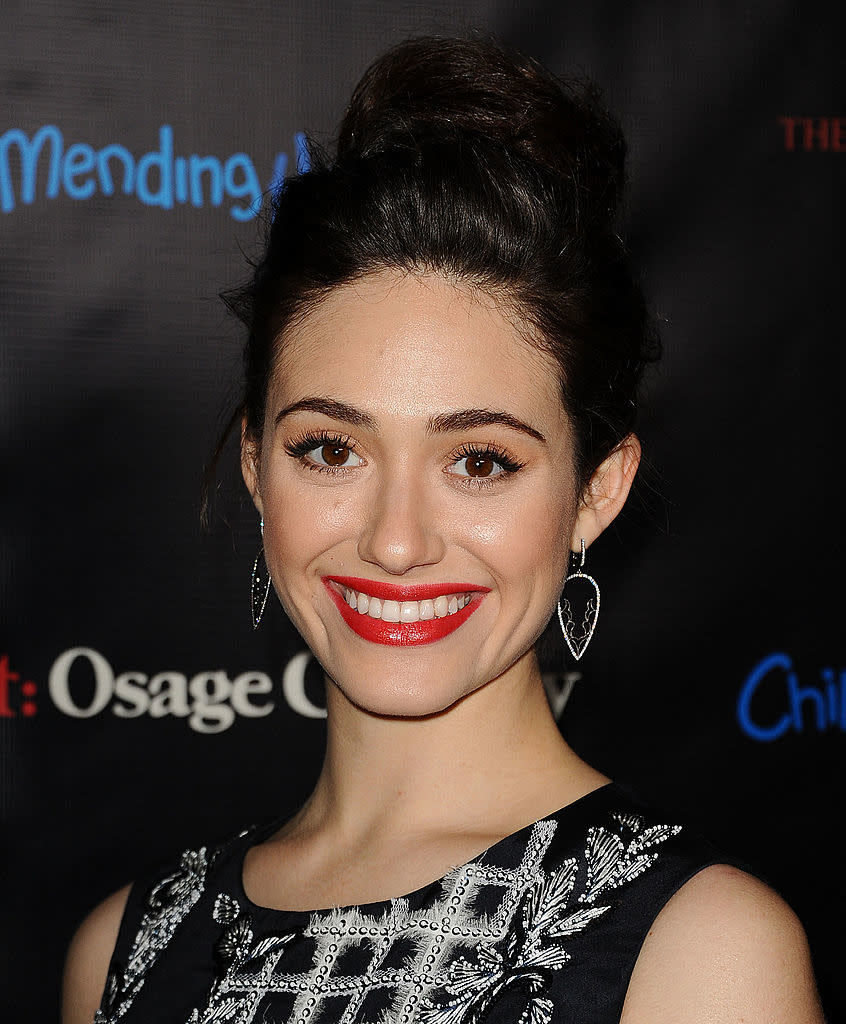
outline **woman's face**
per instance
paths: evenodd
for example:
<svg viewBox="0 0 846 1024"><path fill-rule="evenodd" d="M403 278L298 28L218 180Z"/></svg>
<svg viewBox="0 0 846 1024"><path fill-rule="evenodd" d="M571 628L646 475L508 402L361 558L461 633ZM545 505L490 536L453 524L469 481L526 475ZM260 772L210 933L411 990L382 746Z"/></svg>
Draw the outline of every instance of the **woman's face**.
<svg viewBox="0 0 846 1024"><path fill-rule="evenodd" d="M578 547L578 505L571 427L561 401L555 360L525 341L493 299L434 275L414 276L385 271L334 291L286 335L271 383L257 473L247 445L244 474L264 521L264 548L275 587L287 613L337 687L356 705L381 715L420 716L438 712L497 677L534 670L532 647L556 606L571 546Z"/></svg>

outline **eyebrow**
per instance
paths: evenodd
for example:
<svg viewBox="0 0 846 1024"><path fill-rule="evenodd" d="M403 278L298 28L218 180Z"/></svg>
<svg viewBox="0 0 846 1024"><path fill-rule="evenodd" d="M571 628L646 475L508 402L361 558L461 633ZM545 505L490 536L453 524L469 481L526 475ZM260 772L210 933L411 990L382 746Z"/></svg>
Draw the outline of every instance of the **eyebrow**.
<svg viewBox="0 0 846 1024"><path fill-rule="evenodd" d="M275 420L276 425L286 416L301 411L309 411L319 413L355 426L364 427L375 432L377 428L376 421L368 414L347 403L324 397L307 397L285 407L277 413Z"/></svg>
<svg viewBox="0 0 846 1024"><path fill-rule="evenodd" d="M523 433L545 444L547 440L539 431L510 413L480 408L461 410L438 414L430 418L426 428L428 434L441 434L493 425L500 425ZM306 397L285 407L277 413L275 420L276 425L285 417L294 413L304 411L316 412L352 425L365 428L378 434L376 420L367 413L347 403L326 397Z"/></svg>
<svg viewBox="0 0 846 1024"><path fill-rule="evenodd" d="M431 418L427 428L428 433L445 433L491 425L501 425L526 434L545 444L547 439L537 430L518 418L509 413L485 409L469 409L448 413L443 413Z"/></svg>

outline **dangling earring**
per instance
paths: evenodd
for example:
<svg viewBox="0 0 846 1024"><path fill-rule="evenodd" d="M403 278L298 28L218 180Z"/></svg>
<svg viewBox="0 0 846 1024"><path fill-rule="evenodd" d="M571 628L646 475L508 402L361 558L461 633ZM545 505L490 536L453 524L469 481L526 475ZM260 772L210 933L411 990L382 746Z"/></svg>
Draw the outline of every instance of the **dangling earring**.
<svg viewBox="0 0 846 1024"><path fill-rule="evenodd" d="M271 584L271 579L265 558L263 542L264 525L262 517L260 524L260 529L262 537L262 543L254 563L251 578L251 612L254 630L258 628L267 602ZM263 571L259 568L261 562L264 566Z"/></svg>
<svg viewBox="0 0 846 1024"><path fill-rule="evenodd" d="M560 626L566 643L574 659L579 660L583 655L593 635L598 619L600 603L600 591L595 579L582 571L585 563L585 544L582 538L580 556L572 551L570 557L574 564L564 583L564 590L572 581L585 580L594 590L588 598L582 623L578 628L574 620L570 600L562 595L558 602L557 609Z"/></svg>

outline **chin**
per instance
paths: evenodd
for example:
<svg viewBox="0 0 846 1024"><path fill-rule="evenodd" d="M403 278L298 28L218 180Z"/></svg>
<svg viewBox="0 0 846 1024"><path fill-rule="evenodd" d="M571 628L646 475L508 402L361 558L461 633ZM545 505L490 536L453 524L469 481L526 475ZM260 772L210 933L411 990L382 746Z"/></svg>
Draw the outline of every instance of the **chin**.
<svg viewBox="0 0 846 1024"><path fill-rule="evenodd" d="M412 680L404 679L402 683L388 688L383 686L362 685L359 680L336 679L330 676L334 685L347 701L369 714L381 717L419 719L435 716L445 712L469 695L476 687L469 686L465 689L445 688L443 679L426 679Z"/></svg>

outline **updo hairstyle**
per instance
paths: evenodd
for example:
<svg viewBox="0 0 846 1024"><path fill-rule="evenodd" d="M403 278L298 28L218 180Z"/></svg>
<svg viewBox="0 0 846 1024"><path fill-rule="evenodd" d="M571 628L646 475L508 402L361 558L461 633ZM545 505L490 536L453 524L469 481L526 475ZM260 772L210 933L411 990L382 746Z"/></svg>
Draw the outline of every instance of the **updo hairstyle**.
<svg viewBox="0 0 846 1024"><path fill-rule="evenodd" d="M581 486L634 427L638 385L644 365L658 355L643 297L615 227L624 179L625 140L590 84L561 81L530 58L508 53L492 41L428 38L403 41L370 65L355 90L340 127L334 158L312 146L310 170L287 179L273 198L265 250L248 284L222 297L249 329L244 352L245 393L231 425L245 415L248 438L260 449L269 379L286 331L334 289L381 270L441 274L458 285L480 289L504 305L528 340L558 360L562 399L574 429L576 474Z"/></svg>

